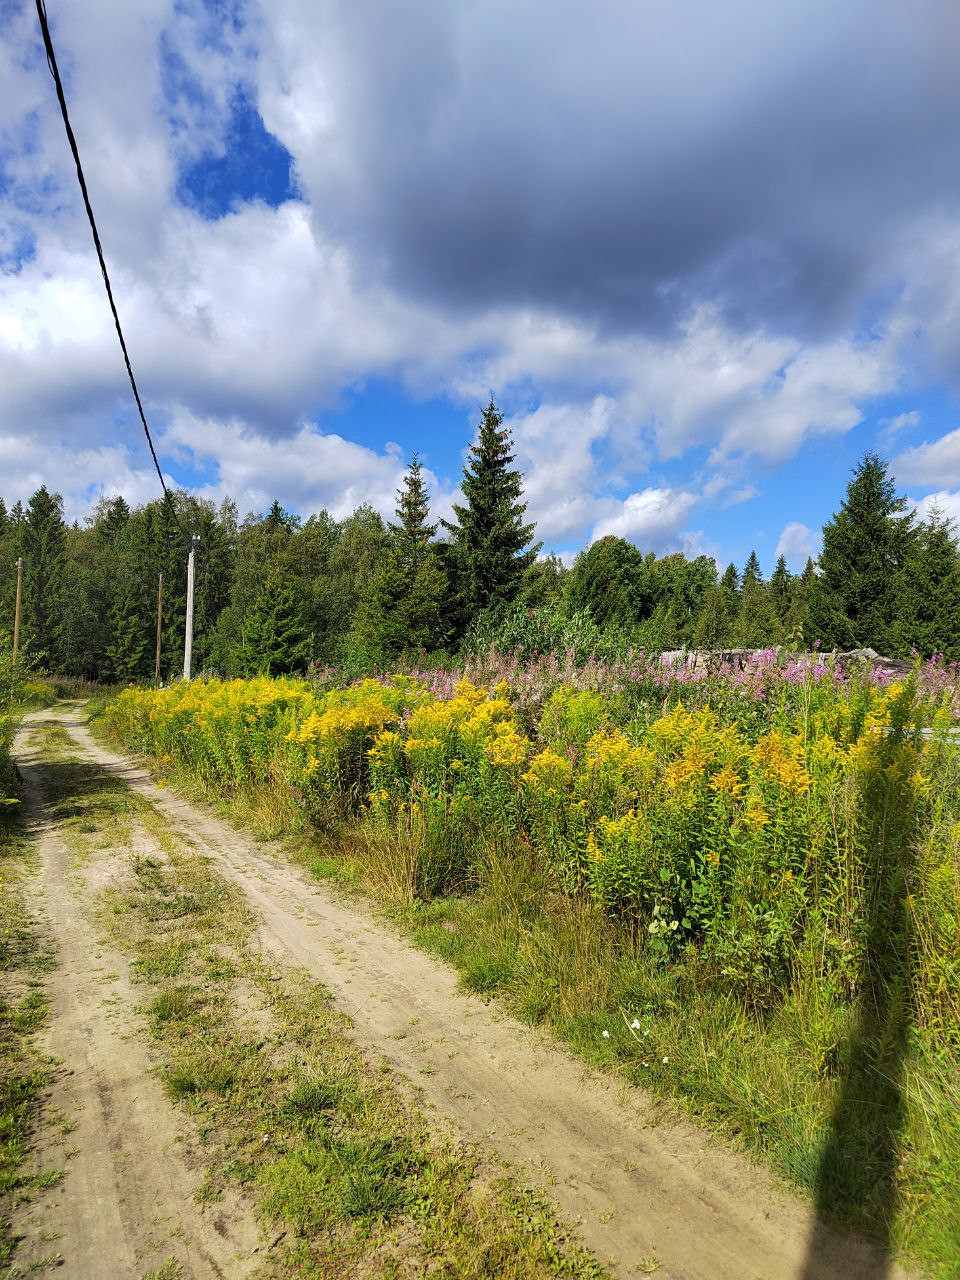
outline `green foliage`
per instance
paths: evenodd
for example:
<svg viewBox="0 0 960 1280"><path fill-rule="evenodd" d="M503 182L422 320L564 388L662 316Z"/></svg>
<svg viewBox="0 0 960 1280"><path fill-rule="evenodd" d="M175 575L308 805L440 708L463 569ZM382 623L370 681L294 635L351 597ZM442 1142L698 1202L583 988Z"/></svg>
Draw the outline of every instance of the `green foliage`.
<svg viewBox="0 0 960 1280"><path fill-rule="evenodd" d="M866 454L856 467L840 509L824 527L818 575L812 583L808 608L809 642L816 641L825 648L871 647L882 653L897 653L897 622L901 615L902 573L911 554L917 533L912 515L908 513L905 499L896 495L894 482L888 475L884 462L875 454Z"/></svg>
<svg viewBox="0 0 960 1280"><path fill-rule="evenodd" d="M476 440L463 473L464 504L454 504L455 521L443 523L451 538L450 561L461 628L486 610L495 611L513 602L521 589L524 574L534 562L540 544L531 545L535 527L522 521L526 507L521 501L522 475L510 465L514 460L511 437L492 399L483 413Z"/></svg>
<svg viewBox="0 0 960 1280"><path fill-rule="evenodd" d="M382 663L389 664L403 654L422 654L441 646L446 630L442 615L442 606L448 584L439 558L431 543L437 527L429 523L429 501L420 461L414 456L398 496L396 512L399 523L389 525L389 546L371 583L368 596L359 603L357 630L364 649Z"/></svg>
<svg viewBox="0 0 960 1280"><path fill-rule="evenodd" d="M960 559L953 524L934 510L927 521L919 526L909 549L899 587L898 613L893 627L899 651L914 651L927 656L938 653L953 661L960 659Z"/></svg>
<svg viewBox="0 0 960 1280"><path fill-rule="evenodd" d="M657 602L654 596L650 566L641 553L634 545L619 537L608 535L599 539L578 555L566 583L566 605L571 613L586 612L598 626L630 626L650 617Z"/></svg>

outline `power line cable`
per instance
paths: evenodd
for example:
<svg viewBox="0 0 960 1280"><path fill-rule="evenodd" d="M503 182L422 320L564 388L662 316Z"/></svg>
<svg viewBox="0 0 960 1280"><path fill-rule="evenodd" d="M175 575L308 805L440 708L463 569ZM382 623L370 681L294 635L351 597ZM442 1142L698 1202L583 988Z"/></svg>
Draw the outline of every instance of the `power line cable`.
<svg viewBox="0 0 960 1280"><path fill-rule="evenodd" d="M121 349L135 400L154 464L165 496L169 501L171 510L182 535L187 537L176 510L172 496L165 482L154 445L133 371L114 298L102 247L84 176L76 140L70 121L63 87L57 64L48 23L44 0L35 0L44 42L48 66L55 83L58 100L80 187Z"/></svg>

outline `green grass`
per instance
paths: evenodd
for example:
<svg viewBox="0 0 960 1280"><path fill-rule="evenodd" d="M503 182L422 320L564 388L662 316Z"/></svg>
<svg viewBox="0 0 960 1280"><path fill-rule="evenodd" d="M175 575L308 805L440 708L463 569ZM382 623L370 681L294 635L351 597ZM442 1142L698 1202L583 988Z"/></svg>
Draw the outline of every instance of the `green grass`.
<svg viewBox="0 0 960 1280"><path fill-rule="evenodd" d="M327 992L303 975L269 968L256 949L253 918L241 893L215 873L208 859L175 837L154 807L97 768L71 759L55 732L46 776L55 812L78 861L93 858L99 848L129 844L135 822L147 830L156 852L129 858L129 883L106 892L99 917L112 942L128 954L144 991L144 1010L158 1056L159 1075L169 1096L193 1118L209 1164L197 1199L215 1201L232 1181L255 1199L274 1239L284 1234L269 1256L277 1276L457 1275L478 1280L603 1276L603 1270L556 1219L545 1203L472 1146L434 1131L408 1096L364 1058L352 1043L348 1021L334 1009Z"/></svg>

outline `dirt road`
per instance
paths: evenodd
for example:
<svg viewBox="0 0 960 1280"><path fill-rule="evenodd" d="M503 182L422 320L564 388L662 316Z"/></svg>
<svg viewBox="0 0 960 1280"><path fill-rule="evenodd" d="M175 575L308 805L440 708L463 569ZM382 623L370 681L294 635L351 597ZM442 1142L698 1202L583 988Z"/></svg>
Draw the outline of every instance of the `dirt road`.
<svg viewBox="0 0 960 1280"><path fill-rule="evenodd" d="M125 852L105 850L97 865L71 873L69 853L48 812L43 791L43 769L30 746L28 731L20 730L14 753L24 781L27 816L37 838L39 873L32 888L56 946L58 963L49 980L51 1015L40 1046L58 1063L47 1111L63 1117L69 1132L47 1131L34 1158L41 1172L63 1171L62 1178L17 1214L14 1233L22 1237L15 1261L21 1274L55 1265L57 1274L75 1280L121 1280L168 1267L168 1274L196 1277L246 1277L254 1272L262 1240L253 1211L234 1195L204 1210L194 1202L203 1164L179 1115L155 1077L137 1013L138 1000L124 957L103 945L86 907L98 882L110 877L109 863Z"/></svg>
<svg viewBox="0 0 960 1280"><path fill-rule="evenodd" d="M274 959L294 963L323 983L353 1020L357 1039L417 1085L424 1103L494 1149L544 1187L563 1213L579 1223L583 1242L623 1277L654 1266L665 1280L889 1280L904 1274L868 1246L813 1226L811 1211L745 1160L717 1147L689 1122L665 1123L641 1090L619 1088L541 1034L458 989L455 975L443 963L418 951L354 904L347 903L230 827L154 783L147 772L96 744L77 712L60 708L34 716L60 721L83 752L151 801L171 823L212 856L220 873L240 886L259 915L261 940ZM145 1075L147 1064L134 1044L118 1045L107 1023L102 1046L88 1034L95 1011L78 998L78 985L90 993L105 962L97 962L66 895L62 897L64 918L53 920L61 942L77 929L57 994L59 1030L50 1048L74 1068L86 1103L85 1131L76 1135L91 1187L100 1186L105 1212L122 1223L139 1198L162 1207L182 1190L165 1177L166 1189L133 1183L132 1198L103 1175L120 1128L139 1122L134 1145L160 1144L177 1165L163 1118L165 1105ZM64 880L54 831L44 835L45 895L52 907ZM238 1258L251 1237L238 1223L229 1243ZM125 1061L120 1076L103 1083L108 1060L117 1053ZM198 1251L211 1248L202 1219L195 1224ZM31 765L21 751L20 765L31 782ZM210 1258L210 1267L224 1266L222 1250ZM128 1274L122 1267L115 1272L88 1270L85 1275ZM99 1001L112 988L95 987Z"/></svg>

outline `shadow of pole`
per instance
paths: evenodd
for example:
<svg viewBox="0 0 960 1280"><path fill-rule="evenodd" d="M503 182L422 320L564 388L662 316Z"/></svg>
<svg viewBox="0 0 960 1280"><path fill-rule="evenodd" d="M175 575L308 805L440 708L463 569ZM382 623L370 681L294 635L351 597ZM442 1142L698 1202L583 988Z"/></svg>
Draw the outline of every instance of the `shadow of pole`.
<svg viewBox="0 0 960 1280"><path fill-rule="evenodd" d="M899 1272L890 1256L898 1207L899 1140L906 1121L903 1076L913 1017L913 927L908 901L916 858L916 808L910 782L903 777L902 752L911 748L901 723L878 745L860 790L862 867L861 899L863 918L857 1019L842 1059L842 1078L831 1118L829 1135L819 1165L816 1188L816 1221L810 1237L801 1280L825 1280L842 1275L848 1280L884 1280ZM869 1234L859 1245L854 1266L838 1272L835 1252L836 1230L829 1221L859 1222Z"/></svg>

